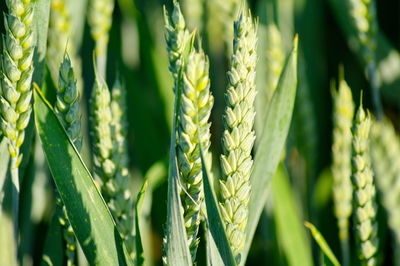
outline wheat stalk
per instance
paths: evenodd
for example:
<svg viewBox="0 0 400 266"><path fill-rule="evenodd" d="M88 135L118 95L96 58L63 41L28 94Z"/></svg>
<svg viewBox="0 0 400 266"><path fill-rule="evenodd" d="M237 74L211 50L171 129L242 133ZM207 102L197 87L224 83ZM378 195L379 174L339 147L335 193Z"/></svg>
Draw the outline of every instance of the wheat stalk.
<svg viewBox="0 0 400 266"><path fill-rule="evenodd" d="M244 230L247 224L248 210L248 205L251 189L249 181L253 163L251 152L255 139L255 133L253 128L255 113L254 102L256 94L255 81L255 70L257 58L257 42L256 27L252 19L250 12L243 12L234 24L233 54L231 58L231 67L228 73L228 88L225 94L226 104L224 119L224 131L222 139L223 153L221 157L221 161L224 178L220 180L221 193L221 197L220 207L228 238L234 254L239 262L240 258L239 252L244 248L245 236Z"/></svg>
<svg viewBox="0 0 400 266"><path fill-rule="evenodd" d="M376 265L377 262L375 257L378 249L377 225L376 218L377 208L375 200L375 196L376 192L370 163L369 152L369 134L371 122L369 114L364 111L361 104L356 115L352 131L353 135L352 144L352 179L353 189L354 224L358 256L362 265Z"/></svg>
<svg viewBox="0 0 400 266"><path fill-rule="evenodd" d="M332 92L334 107L333 124L334 122L333 137L332 156L333 160L332 167L332 172L334 184L333 187L334 213L337 219L339 231L339 238L341 242L343 261L344 265L349 265L349 218L352 212L352 185L350 175L351 177L351 149L352 135L351 131L354 114L354 105L351 90L345 81L342 76L341 78L338 91L333 89Z"/></svg>
<svg viewBox="0 0 400 266"><path fill-rule="evenodd" d="M79 57L72 37L73 35L70 11L65 0L51 0L51 6L48 36L48 47L46 55L46 60L49 65L53 80L57 80L59 67L60 64L63 60L65 50L68 53L74 69L77 86L79 92L82 93L83 87L81 64L81 61Z"/></svg>
<svg viewBox="0 0 400 266"><path fill-rule="evenodd" d="M400 140L395 131L390 121L381 122L375 121L371 130L371 151L372 163L376 176L375 180L381 197L380 198L388 217L388 224L393 234L394 237L395 265L400 265L400 210L399 206L400 192Z"/></svg>
<svg viewBox="0 0 400 266"><path fill-rule="evenodd" d="M4 24L6 32L2 37L3 41L3 48L1 58L1 82L0 105L0 124L3 135L8 139L8 147L11 158L10 168L13 185L13 212L15 235L17 240L18 228L19 185L19 174L18 169L22 159L20 148L24 141L25 135L25 130L29 122L32 109L31 103L32 93L31 84L33 69L32 59L34 53L35 41L32 31L33 23L32 23L34 11L33 6L33 2L29 0L22 1L18 0L7 0L8 14L5 14Z"/></svg>
<svg viewBox="0 0 400 266"><path fill-rule="evenodd" d="M109 38L109 32L111 28L112 24L112 15L114 8L114 0L90 0L89 4L88 15L88 20L91 28L91 32L92 36L95 41L95 52L97 60L97 68L101 76L104 77L106 73L106 67L107 49Z"/></svg>

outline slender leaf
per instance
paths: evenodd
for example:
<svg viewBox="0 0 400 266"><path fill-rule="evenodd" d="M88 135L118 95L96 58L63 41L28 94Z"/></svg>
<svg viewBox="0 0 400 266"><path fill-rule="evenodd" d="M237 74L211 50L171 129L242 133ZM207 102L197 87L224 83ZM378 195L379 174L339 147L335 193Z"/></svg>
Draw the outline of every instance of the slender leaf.
<svg viewBox="0 0 400 266"><path fill-rule="evenodd" d="M308 265L312 265L312 256L310 244L307 240L306 233L302 224L302 220L296 207L296 201L294 197L294 192L291 188L287 174L282 164L281 163L272 181L272 189L274 206L273 207L275 221L278 241L282 244L282 249L285 253L288 264L292 266L301 265L307 266Z"/></svg>
<svg viewBox="0 0 400 266"><path fill-rule="evenodd" d="M183 213L183 209L180 198L179 191L179 185L178 180L180 180L177 163L176 154L176 137L175 132L177 116L176 116L179 103L177 97L175 98L174 117L172 123L172 129L170 149L168 184L167 209L167 220L165 238L166 236L165 251L166 259L168 265L184 266L188 265L192 265L192 262L188 244L186 238L186 230L184 224Z"/></svg>
<svg viewBox="0 0 400 266"><path fill-rule="evenodd" d="M326 241L322 235L314 225L308 222L304 222L304 224L310 231L314 239L317 243L319 247L320 247L324 254L329 260L332 264L336 266L340 266L340 264L333 252Z"/></svg>
<svg viewBox="0 0 400 266"><path fill-rule="evenodd" d="M297 84L297 50L298 38L295 37L293 47L287 59L275 92L268 110L264 127L260 140L258 149L255 158L254 169L250 180L252 188L252 192L249 204L249 217L248 224L246 228L246 239L244 251L242 253L241 265L243 265L247 256L260 216L265 204L269 192L268 187L278 165L288 133L291 121L293 110Z"/></svg>
<svg viewBox="0 0 400 266"><path fill-rule="evenodd" d="M209 236L215 244L218 250L219 255L221 259L215 257L215 261L211 261L210 265L236 265L235 259L233 256L226 233L224 227L218 207L217 201L213 190L210 181L208 172L207 167L205 163L203 152L200 146L200 152L201 156L203 179L204 191L207 214L207 227L211 234ZM214 256L217 255L214 253L210 253ZM222 259L223 264L220 263Z"/></svg>
<svg viewBox="0 0 400 266"><path fill-rule="evenodd" d="M52 176L67 211L68 216L77 238L82 247L88 261L92 265L132 265L131 261L112 217L103 199L90 174L77 151L68 137L60 122L49 104L45 99L37 87L34 92L34 111L36 128L42 144Z"/></svg>
<svg viewBox="0 0 400 266"><path fill-rule="evenodd" d="M140 216L141 218L143 204L145 197L147 189L148 183L149 182L145 181L137 197L137 199L135 209L136 213L135 217L136 237L136 251L137 265L143 265L144 261L144 255L142 242L141 238L140 227Z"/></svg>

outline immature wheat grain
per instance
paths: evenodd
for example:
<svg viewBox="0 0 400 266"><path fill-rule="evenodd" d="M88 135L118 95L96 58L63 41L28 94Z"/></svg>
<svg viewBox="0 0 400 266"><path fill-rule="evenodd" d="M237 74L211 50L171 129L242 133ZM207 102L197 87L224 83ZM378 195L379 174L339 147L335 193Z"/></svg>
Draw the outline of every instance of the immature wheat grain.
<svg viewBox="0 0 400 266"><path fill-rule="evenodd" d="M349 265L349 218L352 212L352 185L350 175L351 177L351 148L352 136L351 131L354 114L354 105L351 91L344 79L341 76L338 92L334 88L332 92L334 107L333 124L334 122L333 137L332 156L333 160L332 167L332 172L334 184L333 187L334 213L337 219L339 231L339 238L341 242L343 262L344 265Z"/></svg>
<svg viewBox="0 0 400 266"><path fill-rule="evenodd" d="M73 41L72 22L71 24L70 12L67 5L66 0L51 0L51 7L48 36L48 47L46 55L46 60L49 65L50 71L53 77L53 80L57 80L59 67L60 63L63 61L64 51L67 51L71 59L77 81L77 87L79 92L82 92L82 83L81 64L80 59L77 54L77 50Z"/></svg>
<svg viewBox="0 0 400 266"><path fill-rule="evenodd" d="M239 252L244 248L245 235L244 230L247 223L248 209L248 205L251 189L249 180L253 162L251 153L255 138L255 133L253 128L255 113L254 106L254 102L256 94L255 81L255 70L257 58L256 50L257 48L257 29L253 22L250 12L243 12L234 24L233 54L231 58L231 67L228 73L228 88L225 94L226 104L224 119L224 125L225 129L222 138L223 154L221 157L221 161L224 178L220 180L221 194L221 200L220 205L223 219L225 222L226 232L234 254L239 262L240 258Z"/></svg>
<svg viewBox="0 0 400 266"><path fill-rule="evenodd" d="M109 39L109 31L111 27L112 23L112 15L114 8L114 0L90 0L88 12L88 20L91 27L91 32L92 36L95 41L95 52L97 60L97 67L100 74L103 78L105 76L106 70L107 47Z"/></svg>
<svg viewBox="0 0 400 266"><path fill-rule="evenodd" d="M369 153L369 133L371 121L369 114L364 111L361 104L356 115L352 131L353 135L352 144L352 170L353 198L354 216L353 214L358 257L360 261L361 265L376 265L377 262L375 256L377 252L378 248L377 226L376 217L377 208L375 200L375 196L376 192L370 162Z"/></svg>
<svg viewBox="0 0 400 266"><path fill-rule="evenodd" d="M77 88L71 61L67 53L65 55L59 69L59 77L57 89L57 100L54 108L56 113L68 134L69 137L73 142L78 151L81 149L82 141L80 132L81 126L79 106L80 106L79 99L79 94ZM67 265L75 265L76 241L73 229L69 222L65 207L59 197L57 202L61 210L59 214L59 221L63 229L63 234L66 245L66 249Z"/></svg>
<svg viewBox="0 0 400 266"><path fill-rule="evenodd" d="M388 217L388 224L393 234L394 244L393 249L395 253L395 265L400 265L400 140L393 127L390 121L381 122L375 121L371 130L371 148L372 164L375 172L377 188L380 193L380 199Z"/></svg>
<svg viewBox="0 0 400 266"><path fill-rule="evenodd" d="M4 25L6 32L2 37L3 41L3 47L1 57L1 75L0 108L0 126L3 134L9 141L8 147L11 158L11 176L14 188L13 191L13 211L15 231L17 237L18 219L19 191L19 177L18 168L22 159L20 148L24 141L25 135L25 130L29 122L32 109L31 102L32 95L31 84L33 69L32 61L35 43L32 31L33 25L32 21L34 12L33 5L33 1L27 0L6 0L9 14L5 14Z"/></svg>
<svg viewBox="0 0 400 266"><path fill-rule="evenodd" d="M200 154L200 144L203 149L203 153L208 154L208 166L211 160L208 153L208 149L210 145L210 124L208 122L213 104L213 97L210 92L209 67L208 59L202 50L199 51L192 51L188 56L183 75L183 83L177 137L177 149L178 166L182 180L183 190L181 193L181 198L184 210L184 218L188 241L193 262L195 259L199 241L197 235L201 218L201 206L204 199L203 184L203 179Z"/></svg>

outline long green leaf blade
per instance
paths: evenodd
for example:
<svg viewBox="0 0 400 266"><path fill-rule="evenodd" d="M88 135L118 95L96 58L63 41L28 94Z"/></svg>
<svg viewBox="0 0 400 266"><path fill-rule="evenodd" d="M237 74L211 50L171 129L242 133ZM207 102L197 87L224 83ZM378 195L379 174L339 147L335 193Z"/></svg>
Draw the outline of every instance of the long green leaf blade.
<svg viewBox="0 0 400 266"><path fill-rule="evenodd" d="M293 47L287 59L275 92L268 110L264 127L257 152L255 157L254 168L250 181L251 181L252 192L249 204L249 217L248 224L246 228L246 241L244 250L242 253L241 265L243 265L247 256L261 213L263 209L269 192L268 187L269 183L277 168L281 154L283 150L288 133L291 121L296 93L297 81L297 54L298 38L295 37Z"/></svg>
<svg viewBox="0 0 400 266"><path fill-rule="evenodd" d="M220 258L210 258L210 265L219 265L222 259L223 264L228 266L232 265L236 265L236 263L231 250L228 239L226 235L223 223L218 207L217 201L211 185L207 168L201 147L200 146L201 159L203 176L203 180L205 200L207 213L207 227L211 234L208 236L213 238L212 239L217 247ZM215 255L215 251L211 254ZM208 243L209 246L211 243Z"/></svg>
<svg viewBox="0 0 400 266"><path fill-rule="evenodd" d="M324 238L317 228L312 224L308 222L305 222L304 224L310 231L314 239L317 243L319 247L320 247L324 254L329 260L332 264L336 266L340 266L340 264L333 252Z"/></svg>
<svg viewBox="0 0 400 266"><path fill-rule="evenodd" d="M281 163L272 181L272 188L274 207L274 215L278 240L281 245L286 257L288 265L294 266L299 265L312 265L312 254L310 244L307 240L306 233L303 226L302 220L296 207L296 201L294 197L294 192L291 187L288 177L283 165Z"/></svg>
<svg viewBox="0 0 400 266"><path fill-rule="evenodd" d="M71 224L88 261L92 265L133 265L120 236L116 228L115 223L100 193L95 184L93 179L76 150L69 139L66 133L51 107L46 101L37 87L34 93L34 111L36 128L44 150L50 170L57 188L65 206Z"/></svg>

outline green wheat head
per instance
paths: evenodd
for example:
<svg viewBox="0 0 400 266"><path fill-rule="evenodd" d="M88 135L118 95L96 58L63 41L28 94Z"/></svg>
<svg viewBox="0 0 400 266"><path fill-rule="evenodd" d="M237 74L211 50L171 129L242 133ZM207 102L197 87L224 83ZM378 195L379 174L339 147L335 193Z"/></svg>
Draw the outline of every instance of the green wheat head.
<svg viewBox="0 0 400 266"><path fill-rule="evenodd" d="M351 131L355 109L351 91L345 80L341 78L338 91L332 90L334 110L333 119L334 126L333 133L333 140L332 153L333 163L331 168L334 182L333 189L334 209L334 213L338 221L339 233L339 239L349 239L349 221L352 211L352 194L353 192L351 180L351 161L352 135Z"/></svg>
<svg viewBox="0 0 400 266"><path fill-rule="evenodd" d="M64 127L70 139L71 139L78 151L81 150L82 142L80 129L81 129L80 105L79 101L80 99L72 66L71 61L67 53L66 53L59 68L59 76L56 94L56 102L54 108L56 113ZM63 229L63 235L66 247L65 251L68 265L75 265L75 257L77 245L73 229L69 222L65 206L64 207L61 200L58 196L57 202L60 209L58 216L59 222Z"/></svg>
<svg viewBox="0 0 400 266"><path fill-rule="evenodd" d="M376 265L377 262L375 257L378 249L377 224L376 220L377 206L375 200L376 191L373 178L373 173L371 167L369 155L369 134L371 123L370 114L365 112L361 104L356 114L352 132L353 133L352 146L352 177L353 191L354 225L358 255L361 265Z"/></svg>
<svg viewBox="0 0 400 266"><path fill-rule="evenodd" d="M88 16L88 20L91 27L91 32L92 36L95 41L95 52L97 57L104 56L107 51L107 47L109 39L109 31L112 25L112 15L114 8L114 0L90 0L89 3Z"/></svg>
<svg viewBox="0 0 400 266"><path fill-rule="evenodd" d="M249 12L243 12L235 23L234 28L233 54L231 58L231 67L228 73L228 88L225 94L226 106L224 118L224 130L222 139L223 153L221 156L221 163L224 177L220 181L220 204L222 217L225 222L226 232L234 254L239 259L238 255L244 246L245 239L245 235L244 231L247 223L248 213L248 205L251 189L249 181L253 163L252 155L251 154L255 139L255 133L253 128L255 113L254 101L256 96L255 79L255 70L257 58L256 49L257 51L257 29Z"/></svg>
<svg viewBox="0 0 400 266"><path fill-rule="evenodd" d="M183 75L183 84L181 96L181 103L177 136L177 142L178 150L177 152L178 164L183 187L181 194L181 198L184 210L184 218L188 241L192 257L194 262L199 241L197 235L201 218L201 206L204 199L202 167L200 153L200 144L204 153L208 155L208 150L210 146L210 123L208 123L214 100L210 92L209 65L208 59L202 50L197 51L193 51L189 54ZM208 166L212 159L208 157Z"/></svg>
<svg viewBox="0 0 400 266"><path fill-rule="evenodd" d="M33 6L33 2L28 0L23 1L19 0L6 0L9 13L5 15L4 24L6 32L2 37L3 41L3 48L1 58L1 85L0 102L1 128L4 135L9 141L9 151L12 158L16 158L16 164L11 167L17 168L21 161L20 147L24 141L25 134L25 130L28 124L32 110L31 101L32 95L31 84L33 69L32 59L33 57L35 44L34 37L32 33Z"/></svg>
<svg viewBox="0 0 400 266"><path fill-rule="evenodd" d="M382 204L388 216L388 224L393 234L394 241L395 261L396 265L400 265L400 207L399 203L400 197L400 140L393 127L390 121L381 122L375 121L371 130L371 151L372 163L376 176L376 181L377 187L380 193Z"/></svg>
<svg viewBox="0 0 400 266"><path fill-rule="evenodd" d="M374 61L374 53L376 49L376 36L378 29L377 21L376 8L374 0L347 0L353 25L357 33L359 39L363 47L363 52L364 60L368 63Z"/></svg>
<svg viewBox="0 0 400 266"><path fill-rule="evenodd" d="M120 112L125 109L124 99L118 99L123 93L117 90L124 90L117 84L115 87L114 98L112 99L106 83L97 73L91 99L91 116L92 128L91 132L94 142L94 158L95 174L100 182L101 191L116 222L118 230L122 238L125 242L129 253L132 259L134 259L133 247L134 243L133 230L133 216L132 197L129 188L129 179L126 155L126 132L123 128L126 126L126 121L122 120L124 116ZM115 106L118 102L122 104L119 111Z"/></svg>

